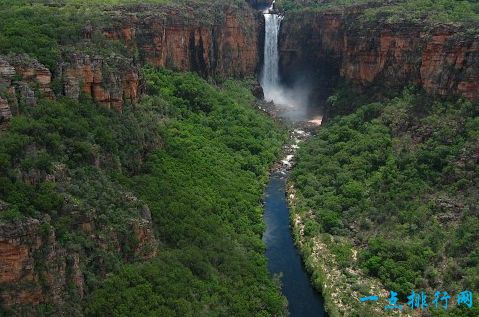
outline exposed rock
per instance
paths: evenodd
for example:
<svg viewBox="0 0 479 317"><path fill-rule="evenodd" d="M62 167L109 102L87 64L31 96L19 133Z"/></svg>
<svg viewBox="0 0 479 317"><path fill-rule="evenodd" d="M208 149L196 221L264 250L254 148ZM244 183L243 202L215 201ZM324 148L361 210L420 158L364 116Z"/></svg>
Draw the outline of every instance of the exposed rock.
<svg viewBox="0 0 479 317"><path fill-rule="evenodd" d="M172 68L183 71L194 71L203 76L227 76L242 77L254 74L258 65L259 57L258 51L259 23L257 12L249 8L241 11L226 8L221 21L211 25L202 23L203 16L192 19L185 19L179 15L177 11L168 11L165 17L164 9L160 12L154 8L150 8L147 15L143 16L130 7L127 12L115 17L116 21L112 27L106 28L103 32L105 36L111 39L121 39L134 51L138 51L143 62L156 66Z"/></svg>
<svg viewBox="0 0 479 317"><path fill-rule="evenodd" d="M79 98L81 93L88 95L96 102L107 107L115 110L121 112L125 101L127 100L133 103L137 103L139 98L139 72L132 60L117 56L112 56L108 58L103 58L99 56L92 56L81 54L74 54L70 56L69 61L64 62L60 65L59 74L63 84L65 96L75 99Z"/></svg>
<svg viewBox="0 0 479 317"><path fill-rule="evenodd" d="M430 29L422 25L411 23L359 22L359 16L364 8L356 6L345 12L332 10L322 12L290 13L283 22L280 43L282 71L286 74L291 74L296 67L309 63L317 68L319 72L327 72L329 67L333 66L333 72L361 87L373 86L391 88L400 88L409 82L419 84L429 93L443 96L460 95L472 100L479 100L479 38L467 34L460 26L450 25L439 25Z"/></svg>
<svg viewBox="0 0 479 317"><path fill-rule="evenodd" d="M7 56L8 61L14 68L16 73L23 81L29 85L34 86L32 85L38 86L38 89L42 96L51 99L55 98L53 91L50 86L52 79L52 75L49 69L34 59L29 57L28 55L23 54L21 55L13 55Z"/></svg>
<svg viewBox="0 0 479 317"><path fill-rule="evenodd" d="M154 235L152 224L150 221L144 220L135 219L131 221L132 227L132 232L134 236L135 244L133 252L135 256L144 259L149 259L157 255L158 246L156 239Z"/></svg>
<svg viewBox="0 0 479 317"><path fill-rule="evenodd" d="M29 85L25 82L19 82L16 84L17 88L16 89L19 95L19 101L24 104L31 107L37 105L37 99L35 95L35 93Z"/></svg>
<svg viewBox="0 0 479 317"><path fill-rule="evenodd" d="M0 127L6 122L10 120L12 116L11 110L9 105L7 101L4 99L0 97Z"/></svg>
<svg viewBox="0 0 479 317"><path fill-rule="evenodd" d="M0 56L0 81L2 84L5 83L11 84L10 83L12 79L15 74L15 68L9 64L5 57Z"/></svg>
<svg viewBox="0 0 479 317"><path fill-rule="evenodd" d="M85 282L82 268L88 262L96 268L102 277L108 273L104 257L90 258L87 250L73 250L62 248L56 238L54 228L50 226L50 220L47 216L44 220L32 219L18 220L13 223L0 223L0 302L3 307L15 307L16 312L24 312L28 315L35 311L35 307L40 304L52 304L56 311L60 312L66 309L66 297L73 290L81 299L85 293ZM72 218L77 220L75 227L87 234L95 249L102 249L107 253L120 255L127 261L138 259L149 259L157 255L158 247L148 207L144 208L138 212L146 217L131 218L126 222L131 225L125 238L131 248L125 248L124 241L119 238L123 233L109 227L105 228L94 214L88 215L84 214L78 206L73 206L70 201L71 206L66 208L63 212L70 212ZM6 208L6 204L0 201L0 208Z"/></svg>
<svg viewBox="0 0 479 317"><path fill-rule="evenodd" d="M34 306L40 303L50 303L60 306L64 303L62 297L65 291L66 284L65 275L66 266L65 257L65 250L59 246L55 240L54 230L48 230L49 226L46 222L31 218L11 224L0 223L0 297L4 306ZM42 287L42 283L48 283L48 288Z"/></svg>
<svg viewBox="0 0 479 317"><path fill-rule="evenodd" d="M6 128L6 123L10 120L13 114L8 98L12 99L11 103L16 104L16 99L15 88L12 84L12 80L15 74L15 69L8 62L3 56L0 56L0 129Z"/></svg>
<svg viewBox="0 0 479 317"><path fill-rule="evenodd" d="M263 89L260 84L259 82L255 82L251 90L252 90L252 93L256 98L261 100L264 99L264 93Z"/></svg>
<svg viewBox="0 0 479 317"><path fill-rule="evenodd" d="M0 56L0 127L5 126L5 122L9 121L12 116L18 113L17 106L18 102L22 103L28 106L36 106L38 97L43 97L51 99L55 97L51 86L52 76L49 70L37 61L24 54L20 55L16 55ZM39 96L34 92L37 91Z"/></svg>

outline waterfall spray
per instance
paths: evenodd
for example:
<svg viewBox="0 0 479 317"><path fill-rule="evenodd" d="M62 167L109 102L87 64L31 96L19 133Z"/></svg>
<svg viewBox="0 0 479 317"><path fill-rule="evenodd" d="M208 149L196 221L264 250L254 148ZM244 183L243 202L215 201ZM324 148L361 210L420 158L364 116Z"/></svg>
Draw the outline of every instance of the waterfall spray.
<svg viewBox="0 0 479 317"><path fill-rule="evenodd" d="M312 118L308 109L311 90L309 83L296 78L293 82L294 84L287 87L282 84L279 73L279 42L280 28L283 17L273 11L274 1L270 7L263 11L265 22L264 60L260 82L263 89L265 100L269 102L273 101L281 116L297 121L307 121L312 119L316 125L321 122L315 117Z"/></svg>

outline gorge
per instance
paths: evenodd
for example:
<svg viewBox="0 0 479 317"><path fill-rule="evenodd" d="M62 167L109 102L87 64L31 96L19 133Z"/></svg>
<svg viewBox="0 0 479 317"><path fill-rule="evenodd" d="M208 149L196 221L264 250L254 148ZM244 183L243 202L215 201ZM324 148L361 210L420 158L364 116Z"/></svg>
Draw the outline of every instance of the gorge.
<svg viewBox="0 0 479 317"><path fill-rule="evenodd" d="M326 316L323 300L310 283L308 275L304 268L299 254L295 247L289 220L290 215L288 206L286 188L286 176L288 172L287 168L294 154L289 154L280 169L271 174L269 182L265 192L265 216L266 230L263 235L263 240L266 245L266 255L268 259L268 267L271 274L278 276L281 282L282 290L288 301L288 309L290 316L319 317ZM277 110L280 116L288 120L292 120L299 124L298 120L309 120L304 108L308 106L305 98L297 93L297 100L291 89L284 87L280 81L279 70L278 38L282 17L273 12L273 5L263 11L265 19L265 35L264 60L261 79L261 83L266 101L274 103L276 108L283 108ZM285 112L284 108L289 108ZM296 115L301 112L301 116Z"/></svg>
<svg viewBox="0 0 479 317"><path fill-rule="evenodd" d="M471 1L353 1L278 0L273 5L271 1L215 0L75 1L5 1L0 6L0 316L36 315L101 316L159 315L166 316L287 316L288 308L292 316L329 316L383 316L388 291L396 289L403 302L412 288L430 291L443 287L477 290L477 199L479 66L478 7ZM288 139L287 128L296 137L305 128L314 133L300 144ZM375 291L382 298L377 304L360 304L359 298ZM450 316L466 316L471 312L458 307ZM273 109L269 118L257 109ZM272 165L282 167L268 177ZM265 216L260 204L264 188ZM272 274L283 272L283 277L271 278ZM309 128L324 121L322 128Z"/></svg>

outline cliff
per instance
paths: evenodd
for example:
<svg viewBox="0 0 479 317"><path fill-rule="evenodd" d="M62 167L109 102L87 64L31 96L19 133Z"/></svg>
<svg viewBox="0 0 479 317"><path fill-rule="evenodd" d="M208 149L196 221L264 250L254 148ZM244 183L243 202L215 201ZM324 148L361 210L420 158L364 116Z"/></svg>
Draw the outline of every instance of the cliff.
<svg viewBox="0 0 479 317"><path fill-rule="evenodd" d="M261 15L246 4L240 7L223 6L211 16L206 15L212 8L179 10L182 8L153 5L140 5L118 6L106 12L104 21L88 23L83 27L78 42L61 47L61 58L55 67L47 67L31 56L24 54L12 54L0 55L0 129L7 129L9 120L27 107L35 107L42 99L71 98L77 100L86 96L99 105L122 112L126 102L136 104L142 92L140 68L146 64L185 71L194 71L205 77L244 77L254 75L260 59L259 49L262 32ZM63 201L59 210L51 216L31 216L17 219L12 222L0 220L0 306L7 314L36 315L39 305L51 307L57 315L81 315L79 305L84 295L98 286L96 280L104 278L118 263L149 259L157 254L158 246L149 209L135 197L110 184L100 186L116 188L101 197L108 200L110 208L106 208L99 202L92 206L89 200L87 205L78 194L79 186L91 187L75 177L74 172L58 165L50 175L33 168L18 173L17 181L33 186L48 180L61 194ZM98 169L108 158L95 157L93 163ZM8 205L0 200L0 213L9 212ZM39 150L33 146L28 150L33 153ZM120 211L126 213L118 217Z"/></svg>
<svg viewBox="0 0 479 317"><path fill-rule="evenodd" d="M70 306L74 303L79 304L77 300L82 299L86 291L85 280L85 273L93 267L107 275L108 271L106 262L116 255L126 261L136 259L150 259L157 254L157 242L153 232L153 225L148 209L144 207L140 216L131 215L130 219L126 219L126 230L129 237L125 240L124 233L112 227L105 227L98 218L101 214L100 210L88 215L77 207L65 201L64 212L69 211L73 224L70 230L84 236L89 242L88 248L82 249L63 246L57 238L49 216L39 219L28 218L4 223L0 222L0 303L3 309L11 310L28 315L36 314L36 307L40 304L52 304L57 314L64 315L71 315L75 308ZM91 258L93 250L100 250L99 255Z"/></svg>
<svg viewBox="0 0 479 317"><path fill-rule="evenodd" d="M134 104L138 101L140 81L138 67L134 65L132 59L114 55L110 57L92 56L80 53L66 56L64 60L59 63L58 70L52 74L50 70L35 59L25 55L16 55L0 56L0 126L4 126L12 116L18 113L18 105L35 106L39 98L55 99L57 94L78 100L81 93L89 97L95 102L106 107L114 109L121 113L124 102L128 101ZM52 87L57 85L55 94Z"/></svg>
<svg viewBox="0 0 479 317"><path fill-rule="evenodd" d="M121 113L125 100L135 104L139 101L140 76L138 67L134 64L132 59L114 55L109 57L93 56L82 54L71 54L68 58L59 65L57 77L61 83L63 89L62 93L66 96L78 100L81 93L91 97L93 101L99 104L115 110Z"/></svg>
<svg viewBox="0 0 479 317"><path fill-rule="evenodd" d="M183 71L194 71L203 76L242 77L254 75L258 64L258 57L260 29L260 15L250 7L235 8L228 6L221 7L214 18L203 16L193 8L189 8L184 12L180 12L176 9L160 8L153 6L143 5L132 7L124 7L112 17L113 21L111 25L102 30L103 34L111 40L120 40L126 43L131 52L138 52L141 63L162 67L166 67Z"/></svg>
<svg viewBox="0 0 479 317"><path fill-rule="evenodd" d="M49 69L28 55L16 55L0 56L0 127L4 127L10 118L17 113L19 104L35 106L38 99L44 97L53 99L57 96L64 96L78 100L81 95L89 96L93 101L103 106L122 112L125 101L136 105L141 93L141 81L139 69L145 65L170 68L182 71L194 71L205 77L247 77L255 74L260 61L263 30L261 14L246 4L237 6L216 4L211 8L199 5L182 7L150 4L118 6L104 12L104 22L87 22L81 30L79 42L61 48L62 56L55 69Z"/></svg>
<svg viewBox="0 0 479 317"><path fill-rule="evenodd" d="M399 88L410 82L420 85L430 94L445 96L463 96L471 100L479 99L478 81L479 75L479 40L476 36L470 35L463 26L451 24L422 25L415 23L389 23L385 21L363 21L361 15L365 8L357 6L342 11L332 10L313 12L289 12L283 22L280 42L282 74L288 75L303 65L315 65L318 72L331 77L339 76L363 88L368 87Z"/></svg>

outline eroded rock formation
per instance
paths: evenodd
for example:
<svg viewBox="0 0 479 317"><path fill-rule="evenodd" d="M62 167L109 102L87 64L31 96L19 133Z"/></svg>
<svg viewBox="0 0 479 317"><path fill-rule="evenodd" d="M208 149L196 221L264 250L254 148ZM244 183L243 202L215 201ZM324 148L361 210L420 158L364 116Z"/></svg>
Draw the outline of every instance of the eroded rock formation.
<svg viewBox="0 0 479 317"><path fill-rule="evenodd" d="M61 80L64 95L77 100L82 92L90 97L97 103L120 112L125 101L129 101L134 104L139 100L139 71L131 59L118 56L112 56L108 58L104 58L100 56L92 56L84 54L72 54L67 60L60 64L58 76Z"/></svg>
<svg viewBox="0 0 479 317"><path fill-rule="evenodd" d="M87 265L93 265L101 271L104 265L102 257L95 258L93 263L86 264L92 261L84 250L74 250L62 247L57 240L54 229L50 224L49 216L44 219L37 219L29 218L9 223L0 223L0 303L2 307L14 309L18 312L33 314L35 307L40 304L53 304L57 313L61 313L68 309L65 297L73 292L80 300L85 292L85 280L82 268ZM127 253L123 253L125 247L120 238L120 233L113 230L107 230L108 235L101 234L102 230L95 222L95 218L84 218L78 222L77 229L87 234L95 247L102 250L106 253L110 252L117 253L128 261L134 258L149 259L156 255L158 247L153 231L151 219L139 218L131 218L129 234L134 242L131 246L132 250ZM80 215L71 214L74 218Z"/></svg>
<svg viewBox="0 0 479 317"><path fill-rule="evenodd" d="M194 71L203 76L224 76L243 77L255 74L259 59L258 46L260 31L260 21L258 13L249 7L242 10L235 10L225 7L219 20L206 23L206 18L194 12L190 13L191 18L187 18L176 11L158 12L158 9L152 8L145 15L144 8L130 7L113 19L115 20L112 26L104 29L103 33L108 39L125 41L132 51L138 51L142 62L155 66L166 67L183 71Z"/></svg>
<svg viewBox="0 0 479 317"><path fill-rule="evenodd" d="M427 28L423 25L411 23L360 22L361 7L354 7L345 12L332 10L321 12L292 13L284 18L281 36L281 65L285 74L291 74L293 70L309 61L309 65L333 65L342 77L362 87L373 86L391 88L399 88L410 82L421 85L428 93L443 96L458 95L473 100L479 99L479 37L469 34L460 26L450 24L438 25Z"/></svg>

